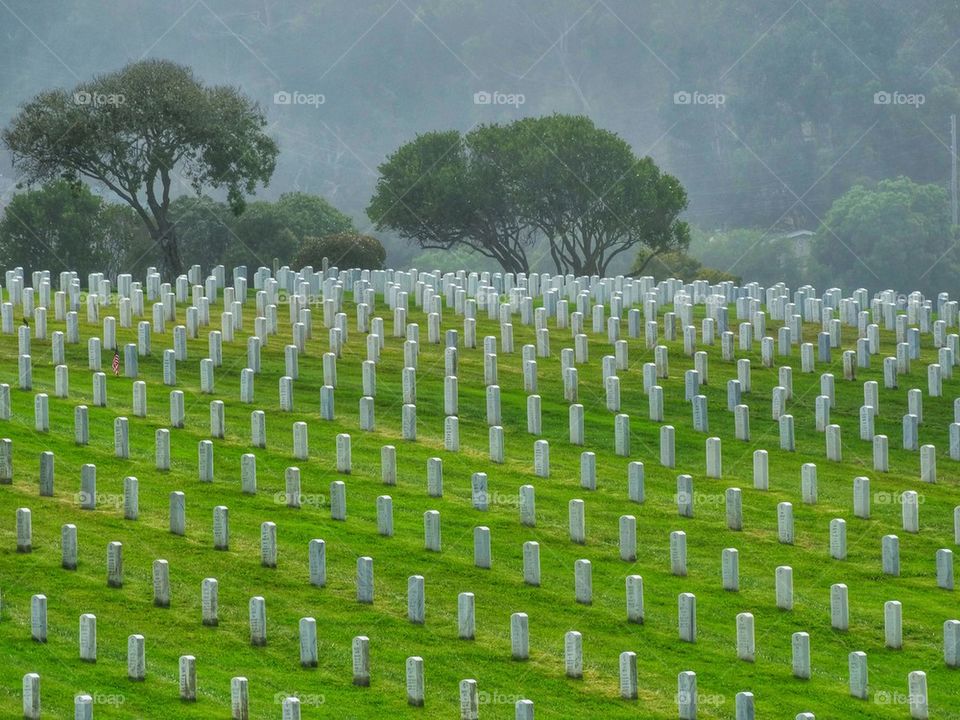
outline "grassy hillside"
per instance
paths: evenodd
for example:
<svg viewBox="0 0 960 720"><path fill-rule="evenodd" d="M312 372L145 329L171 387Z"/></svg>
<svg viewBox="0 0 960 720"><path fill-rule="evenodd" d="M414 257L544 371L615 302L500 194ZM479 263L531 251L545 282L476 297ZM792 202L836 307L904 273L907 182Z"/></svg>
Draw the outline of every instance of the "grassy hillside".
<svg viewBox="0 0 960 720"><path fill-rule="evenodd" d="M538 359L538 391L543 400L543 438L550 441L552 474L547 480L533 474L533 436L527 434L520 347L535 340L533 330L513 318L517 353L498 356L507 462L497 465L488 460L482 349L462 348L463 320L446 308L442 328L460 328L460 453L443 450L443 345L427 344L426 317L413 307L408 318L422 326L417 386L418 440L400 439L402 339L393 337L393 313L377 298L388 336L377 371L376 432L361 432L357 416L366 338L356 330L355 308L345 303L351 331L338 366L335 422L320 420L321 356L328 346L320 306L314 309L314 335L301 359L293 413L280 412L277 378L284 374L283 347L293 341L285 307L280 307L281 329L265 346L253 405L240 403L240 376L256 310L250 293L243 332L225 346L213 396L200 394L199 361L207 355L207 327L177 368L177 386L185 395L186 427L171 430L172 470L154 468L154 431L169 426L168 388L162 384L162 350L173 345L172 333L153 336L153 355L140 359L140 377L148 383L148 416L132 416L132 380L113 376L104 350L109 406L94 407L85 339L101 331L81 318L81 344L67 346L71 395L56 399L49 341L33 340L34 391L17 390L17 336L0 336L0 381L11 384L13 418L0 424L0 436L13 439L14 484L0 487L0 717L20 717L22 675L40 673L44 718L72 718L75 693L95 695L95 718L229 718L231 676L249 678L251 718L280 718L282 696L300 694L303 718L458 717L458 681L475 677L481 693L480 718L513 718L517 698L534 700L537 718L676 718L677 673L696 671L702 718L733 718L736 692L754 692L758 718L787 718L806 710L821 718L905 718L908 671L927 672L931 718L960 718L960 672L944 666L942 624L960 616L957 593L937 589L934 557L939 548L954 547L953 508L960 503L957 466L946 453L960 375L944 383L944 398L926 396L926 363L937 361L931 335L923 336L923 356L895 390L883 389L882 357L895 354L894 334L883 332L881 354L853 381L844 381L839 351L812 374L801 374L798 348L777 363L794 367L794 396L787 409L796 419L796 453L781 452L770 403L778 371L761 367L759 342L738 356L752 360L751 442L735 441L732 414L726 411L726 380L736 377L736 364L721 360L719 343L709 348L710 434L723 440L723 478L705 478L705 434L694 432L690 405L684 402L683 371L693 366L681 343L669 343L670 375L664 385L665 421L677 428L677 468L659 466L659 424L648 420L641 366L654 358L641 339L630 339L630 368L621 372L622 411L631 415L631 456L614 455L614 414L605 409L600 358L613 352L605 336L590 334L590 361L580 366L580 401L586 409L586 446L571 446L560 372L560 348L574 346L570 331L551 328L552 357ZM912 386L925 391L920 440L938 447L938 484L919 482L919 453L900 450L901 422ZM873 472L871 444L858 439L863 380L879 381L881 412L875 430L890 437L890 473ZM814 404L822 371L836 375L837 405L830 417L843 428L843 463L827 462L824 435L814 429ZM209 401L226 404L226 438L215 440L215 482L198 481L197 445L209 436ZM870 700L854 700L847 691L847 655L857 649L869 655ZM698 596L698 639L695 645L678 641L676 596L683 591ZM747 610L756 616L756 663L737 661L734 616ZM299 667L298 620L317 618L320 662L313 670ZM424 709L406 705L405 659L422 655L427 683ZM618 655L627 649L638 653L639 701L619 699ZM366 689L351 684L351 638L369 636L372 682ZM626 623L624 578L633 573L644 578L646 623ZM98 616L98 662L85 664L78 656L78 620L83 612ZM850 587L850 630L841 633L830 628L830 585L839 581ZM889 599L903 603L904 648L884 649L883 604ZM808 682L791 676L791 634L810 632L813 674ZM584 678L575 681L564 676L563 637L569 629L583 634ZM146 637L147 679L139 684L126 678L127 637L135 632ZM268 645L250 646L246 605L255 594L266 597ZM326 541L328 581L324 589L309 585L306 547L313 537ZM201 625L200 582L208 576L220 580L220 626ZM185 704L178 699L178 657L188 653L197 657L198 700ZM36 592L49 598L49 641L41 646L30 638L30 597ZM530 616L530 660L510 660L510 614ZM920 492L920 534L903 533L896 494L909 488ZM426 577L426 624L406 621L407 577ZM356 603L356 559L374 557L376 598L371 606ZM153 607L151 564L160 557L170 561L171 607ZM457 594L476 594L476 640L457 640ZM775 606L774 573L778 564L794 567L795 608L783 612ZM98 508L84 512L76 500L83 463L97 464ZM106 546L111 540L124 543L125 583L119 590L106 585ZM618 559L618 517L637 516L637 562ZM582 557L593 562L593 604L574 603L574 562ZM674 495L679 472L693 475L697 504L694 518L678 517ZM60 569L60 527L77 524L80 550L77 571ZM572 497L586 500L587 544L569 541L566 506ZM522 577L522 543L541 543L542 586L525 586ZM260 567L260 523L276 522L280 561L275 569ZM681 579L670 573L669 532L687 533L689 574ZM279 498L287 466L300 467L305 506L291 510ZM186 493L187 532L182 538L168 532L168 495L176 489ZM473 565L473 528L481 524L491 529L493 568L483 571ZM32 509L34 548L30 555L15 553L15 510ZM212 511L217 504L230 507L231 549L213 550ZM881 536L901 537L901 577L881 574ZM869 521L853 516L853 478L869 476L874 503ZM728 487L743 488L743 531L727 530L723 494ZM777 539L777 502L794 503L797 542L783 546ZM740 550L740 591L721 589L721 550ZM50 449L56 456L55 496L38 497L39 454ZM516 492L528 482L536 487L537 527L521 527ZM646 464L646 502L629 502L626 465L633 459ZM800 498L800 467L809 461L818 465L819 502L805 506ZM477 470L488 473L491 504L487 513L471 508L470 478ZM443 552L424 550L423 512L441 512ZM123 519L123 478L132 474L140 481L140 519ZM848 559L830 560L828 523L847 519ZM770 453L770 490L752 489L752 453L762 447ZM255 497L240 493L240 455L256 454L259 490ZM338 478L347 485L348 519L330 520L329 484ZM397 446L398 482L394 488L380 483L380 448ZM395 536L377 535L376 497L393 497ZM114 458L113 419L130 418L130 460ZM336 433L352 434L353 474L336 474ZM425 464L434 455L444 462L444 496L428 497ZM593 492L579 487L580 452L596 452L598 487ZM90 406L90 444L74 445L73 412L78 403ZM251 410L267 412L267 449L250 449ZM293 460L293 422L309 423L310 459ZM34 432L34 394L50 395L50 433ZM497 323L480 319L477 336L500 335ZM843 327L843 348L855 347L856 328ZM136 342L136 330L118 329L119 343ZM807 325L803 340L816 343L817 326Z"/></svg>

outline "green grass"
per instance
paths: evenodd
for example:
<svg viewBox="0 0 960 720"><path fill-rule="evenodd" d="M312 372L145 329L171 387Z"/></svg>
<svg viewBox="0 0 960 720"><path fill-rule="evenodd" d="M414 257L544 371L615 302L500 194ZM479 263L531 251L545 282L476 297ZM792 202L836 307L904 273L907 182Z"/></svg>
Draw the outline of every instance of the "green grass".
<svg viewBox="0 0 960 720"><path fill-rule="evenodd" d="M957 464L948 457L948 430L960 376L944 383L944 398L927 398L925 364L936 358L930 335L923 338L923 358L893 391L882 388L882 357L894 352L893 334L883 333L881 355L851 383L843 380L839 351L813 374L800 374L799 350L777 362L793 365L797 452L781 453L769 401L778 371L761 367L758 341L752 352L751 443L734 440L732 413L726 412L726 380L736 376L735 363L722 362L718 345L703 348L710 354L710 434L724 439L723 479L705 478L705 434L693 432L690 406L683 402L683 371L692 366L680 343L670 343L670 377L664 384L666 422L677 427L677 468L659 466L658 424L648 421L641 369L654 353L630 338L630 369L621 373L622 411L631 415L631 457L613 454L613 414L605 410L600 357L613 353L604 336L590 335L590 361L580 367L580 400L586 408L586 446L570 446L559 369L560 349L573 344L568 331L551 329L552 358L538 360L544 437L550 441L552 476L544 480L533 475L533 437L527 434L519 348L535 336L515 318L516 354L499 356L507 462L499 466L488 461L481 349L460 349L460 453L443 451L443 345L427 345L425 317L414 309L409 318L422 326L418 381L418 441L400 440L402 340L392 337L392 314L378 298L388 337L378 370L377 431L359 430L360 364L366 349L349 304L351 333L339 364L335 422L320 420L321 357L328 342L320 311L295 384L295 413L280 413L278 391L289 325L265 347L253 406L239 403L239 378L255 311L248 301L245 331L225 347L214 396L199 393L199 360L207 355L206 331L189 345L189 359L178 366L178 387L186 396L186 428L171 430L172 471L154 470L154 430L168 425L168 391L162 383L162 349L172 346L172 334L153 336L153 355L140 361L141 378L148 382L148 417L132 416L132 380L111 376L107 351L108 408L94 408L85 340L100 329L81 320L82 343L67 347L71 386L70 399L54 399L50 342L33 340L34 392L17 390L16 336L0 336L1 380L11 384L13 418L0 429L14 444L15 483L0 488L0 717L20 717L22 674L40 672L44 718L72 718L74 694L96 695L95 718L229 718L230 677L249 677L251 718L280 718L279 696L303 694L303 718L458 717L458 681L475 677L482 695L481 718L513 718L516 698L533 699L537 718L675 718L678 672L696 670L702 718L731 718L737 691L754 692L758 718L786 718L807 710L822 718L908 718L907 706L884 701L883 691L905 695L908 671L927 671L931 718L960 718L960 672L946 668L942 655L942 623L960 615L956 593L936 589L935 550L953 546L953 507L959 504ZM910 386L925 390L921 442L938 446L939 483L920 485L918 453L901 451L900 424ZM902 533L899 505L874 503L870 521L852 516L853 477L870 476L873 493L921 492L920 534ZM347 484L348 520L334 523L325 504L290 509L274 501L289 465L301 467L303 493L326 497L333 479ZM890 436L890 473L873 473L870 443L859 440L858 411L867 379L879 380L881 412L875 431ZM843 463L826 462L824 437L813 425L821 371L837 375L833 421L843 426ZM197 443L209 435L209 401L225 400L227 437L215 441L215 483L197 481ZM298 619L306 615L318 620L320 667L303 670L298 661ZM864 702L847 695L847 655L856 649L868 654L871 696ZM677 640L677 594L690 591L698 597L698 642L690 645ZM756 663L735 659L735 615L746 610L756 615ZM813 678L804 682L791 677L791 633L803 630L811 634ZM415 573L426 577L427 621L420 627L406 622L406 579ZM413 654L425 658L426 707L406 705L404 665ZM351 685L351 638L370 637L372 681L368 689ZM638 653L639 702L619 699L618 655L628 649ZM250 647L246 603L255 594L267 598L268 646ZM624 579L630 573L644 576L646 624L626 623ZM509 618L518 610L530 615L530 661L510 660ZM828 588L837 581L850 586L850 631L830 629ZM85 664L78 657L78 617L87 611L98 616L98 662ZM883 643L883 602L903 602L904 649L886 650ZM159 557L169 560L173 599L168 610L152 606L151 563ZM583 633L584 679L564 677L563 634L572 628ZM30 596L36 592L49 597L49 642L42 646L29 638ZM212 629L200 623L200 583L207 576L220 583L220 626ZM308 583L307 544L312 537L327 541L328 585L321 589ZM701 502L693 519L678 517L674 500L677 473L691 473ZM794 567L795 609L787 613L774 607L774 568L782 563ZM190 705L177 699L178 656L197 657L198 701ZM374 557L376 600L371 607L355 602L356 558ZM136 684L126 679L127 635L146 637L147 680ZM457 593L476 594L477 639L457 640ZM618 518L625 513L638 517L638 561L618 559ZM101 505L94 512L79 510L80 466L96 462ZM567 539L567 502L574 497L586 500L587 544L579 547ZM33 510L34 550L29 556L15 553L14 511L20 506ZM521 544L529 539L541 543L542 587L523 585ZM78 527L80 554L76 572L60 569L60 526L69 521ZM278 524L279 568L259 565L259 526L268 519ZM125 583L121 590L106 587L106 545L115 539L124 543ZM573 566L578 557L593 562L593 605L574 603ZM901 537L901 577L880 574L880 541L889 532ZM727 530L722 493L730 486L743 487L744 531ZM740 550L740 592L721 590L720 556L726 546ZM482 571L473 566L473 527L491 527L494 568ZM828 522L837 516L848 520L848 560L828 558ZM212 548L212 507L230 507L231 547L227 553ZM689 576L670 575L669 532L687 532ZM787 547L777 542L776 504L794 502L797 543ZM168 496L173 489L186 492L186 537L168 533ZM536 486L537 526L521 527L514 497L526 482ZM470 506L470 476L485 471L497 501L483 513ZM140 479L140 520L123 520L121 483L128 474ZM645 462L647 500L640 506L627 500L627 463ZM56 452L55 497L37 497L39 454ZM441 512L443 551L424 551L422 516L430 508ZM810 507L800 501L800 466L808 461L818 465L819 503ZM259 493L248 497L240 493L240 454L257 455ZM353 473L336 474L334 437L341 431L353 437ZM770 452L770 490L752 488L752 452L759 447ZM395 537L376 534L376 496L393 496ZM298 419L310 423L310 461L293 460L291 426ZM380 484L380 447L397 445L398 484L388 488ZM113 418L130 418L131 459L113 457ZM434 455L444 459L444 497L426 494L426 460ZM597 454L598 490L579 487L579 455L586 449ZM266 409L268 448L250 450L249 413ZM36 392L49 393L51 432L39 435L32 427ZM90 445L74 446L73 407L90 405ZM478 338L499 334L495 322L478 320ZM462 329L462 320L446 309L443 326ZM135 330L117 329L121 344L135 341ZM844 327L844 347L854 347L855 329ZM806 326L804 340L815 342L816 326Z"/></svg>

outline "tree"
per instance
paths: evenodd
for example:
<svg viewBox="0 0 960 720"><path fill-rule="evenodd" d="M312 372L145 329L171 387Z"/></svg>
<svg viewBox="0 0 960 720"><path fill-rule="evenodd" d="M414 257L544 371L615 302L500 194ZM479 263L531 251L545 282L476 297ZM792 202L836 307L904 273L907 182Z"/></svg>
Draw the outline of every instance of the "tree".
<svg viewBox="0 0 960 720"><path fill-rule="evenodd" d="M807 271L809 241L807 237L793 237L768 230L737 228L725 232L709 233L694 230L688 253L707 266L735 274L752 282L767 286L782 282L789 287L797 287L809 281L809 275Z"/></svg>
<svg viewBox="0 0 960 720"><path fill-rule="evenodd" d="M117 202L108 202L103 204L100 216L100 237L104 245L106 255L102 269L109 277L114 278L121 273L130 273L136 276L144 276L148 267L157 266L161 258L157 247L137 213L128 205Z"/></svg>
<svg viewBox="0 0 960 720"><path fill-rule="evenodd" d="M325 237L332 234L356 232L352 220L320 196L299 192L284 193L275 203L261 201L250 203L243 215L235 222L235 234L228 248L227 257L233 265L245 264L251 272L260 265L270 266L275 257L283 263L291 263L305 237Z"/></svg>
<svg viewBox="0 0 960 720"><path fill-rule="evenodd" d="M45 181L60 177L102 183L134 209L161 250L163 269L176 276L183 268L170 208L174 180L180 180L199 194L203 188L223 189L233 213L243 212L246 194L253 193L258 183L267 184L273 172L278 151L276 143L264 133L265 119L259 107L233 88L224 86L206 86L186 67L162 60L144 60L79 85L72 91L55 90L43 92L24 105L2 136L13 157L14 165L24 173L27 182Z"/></svg>
<svg viewBox="0 0 960 720"><path fill-rule="evenodd" d="M424 249L448 251L458 248L468 249L494 260L509 272L522 272L528 269L526 251L533 242L533 229L521 222L515 196L511 191L508 167L517 159L509 156L510 150L503 142L503 128L494 125L478 127L463 137L458 131L432 132L420 135L394 152L379 168L380 178L366 212L378 230L393 230L406 240L414 242Z"/></svg>
<svg viewBox="0 0 960 720"><path fill-rule="evenodd" d="M235 217L227 204L208 197L181 196L172 201L170 209L170 216L176 229L178 240L182 254L190 259L191 264L197 263L208 272L212 267L225 261L226 250L235 242ZM244 213L243 218L256 203L249 203Z"/></svg>
<svg viewBox="0 0 960 720"><path fill-rule="evenodd" d="M740 277L725 271L705 266L698 259L683 251L673 251L659 254L653 257L649 257L649 253L641 252L636 258L631 275L651 275L657 279L664 279L670 277L681 279L685 282L691 282L695 280L705 280L712 284L728 281L740 284ZM643 266L642 272L636 269Z"/></svg>
<svg viewBox="0 0 960 720"><path fill-rule="evenodd" d="M627 143L611 132L597 128L588 117L554 115L547 117L522 119L507 129L515 137L508 144L523 155L515 167L514 191L518 194L521 216L546 238L553 259L559 271L580 275L605 274L611 262L624 252L646 249L648 261L659 254L685 249L689 242L688 224L679 220L679 215L687 206L686 194L676 178L662 173L650 157L637 158Z"/></svg>
<svg viewBox="0 0 960 720"><path fill-rule="evenodd" d="M82 184L59 180L37 189L14 195L0 220L0 266L7 268L22 266L27 273L37 270L49 270L53 273L72 269L83 276L90 272L105 270L104 264L108 255L103 233L103 201Z"/></svg>
<svg viewBox="0 0 960 720"><path fill-rule="evenodd" d="M298 269L309 265L317 269L323 268L325 258L330 266L345 268L382 269L387 253L379 240L371 236L354 233L339 233L321 238L313 237L304 238L293 260L293 266Z"/></svg>
<svg viewBox="0 0 960 720"><path fill-rule="evenodd" d="M523 119L507 125L483 125L462 136L457 131L426 133L398 149L380 168L380 180L367 212L379 230L390 229L428 249L450 250L461 246L496 260L507 272L529 271L528 250L537 243L544 243L558 270L579 275L606 273L611 263L623 253L645 248L653 254L684 249L689 241L688 225L678 219L688 200L677 179L662 173L650 158L637 159L628 144L614 134L595 127L587 117L555 116Z"/></svg>
<svg viewBox="0 0 960 720"><path fill-rule="evenodd" d="M824 286L867 287L876 291L890 288L903 292L918 290L931 294L955 287L957 270L960 266L951 228L949 203L946 191L938 185L913 183L908 177L880 181L873 187L857 185L835 201L825 217L812 251L812 259Z"/></svg>

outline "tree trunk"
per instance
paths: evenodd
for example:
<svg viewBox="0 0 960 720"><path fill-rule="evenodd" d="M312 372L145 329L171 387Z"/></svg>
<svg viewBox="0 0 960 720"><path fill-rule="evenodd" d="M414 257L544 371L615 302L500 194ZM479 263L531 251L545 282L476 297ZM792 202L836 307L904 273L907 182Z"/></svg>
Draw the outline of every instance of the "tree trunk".
<svg viewBox="0 0 960 720"><path fill-rule="evenodd" d="M174 226L164 220L161 224L155 238L161 248L161 267L162 273L168 281L174 281L179 275L183 274L183 266L179 250Z"/></svg>

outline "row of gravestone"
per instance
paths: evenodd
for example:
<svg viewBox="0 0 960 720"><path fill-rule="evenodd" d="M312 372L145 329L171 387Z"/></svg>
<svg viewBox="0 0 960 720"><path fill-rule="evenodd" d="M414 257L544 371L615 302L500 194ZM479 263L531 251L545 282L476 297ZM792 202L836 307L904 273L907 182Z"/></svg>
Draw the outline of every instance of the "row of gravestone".
<svg viewBox="0 0 960 720"><path fill-rule="evenodd" d="M408 705L422 708L425 704L424 662L422 657L412 655L405 662L405 685ZM479 720L479 710L483 697L475 680L466 678L459 683L459 717L463 720ZM278 693L274 696L274 702L281 705L281 720L301 720L301 704L324 704L325 696L317 693L293 695ZM36 673L27 673L22 680L23 716L27 720L41 719L40 676ZM179 657L178 678L180 701L191 702L197 701L196 657L189 655ZM231 720L249 720L250 715L248 678L237 676L231 679ZM91 695L83 693L74 698L74 716L76 720L94 720L93 709L98 700L111 701L112 695ZM354 641L354 685L369 686L369 670L357 669L357 663L364 661L368 640L365 636L358 636ZM526 698L514 701L516 720L534 720L534 703ZM143 636L133 634L128 641L131 652L141 654L131 662L142 662ZM695 700L678 702L682 718L695 718L696 704ZM695 691L695 674L691 672L681 675L680 685L686 692ZM131 666L130 680L143 680L142 666ZM738 709L738 720L753 720L752 695L745 693L751 700L750 715L741 715ZM315 622L314 618L304 618L300 625L305 621Z"/></svg>
<svg viewBox="0 0 960 720"><path fill-rule="evenodd" d="M679 674L677 700L679 718L693 720L697 715L696 674L690 670ZM850 696L868 699L867 653L855 651L849 654L848 682ZM529 619L525 613L513 613L510 620L511 656L516 661L529 660ZM300 665L315 668L318 664L316 619L305 616L299 623ZM810 635L804 631L792 634L792 674L799 679L811 679ZM583 655L582 634L569 630L564 637L564 665L566 677L583 678ZM407 700L410 705L423 706L425 702L423 659L416 655L406 661ZM369 638L357 635L352 642L353 683L360 686L370 686ZM926 674L915 670L908 675L909 702L912 719L928 717ZM628 700L638 699L637 654L628 650L620 655L620 696ZM683 592L678 599L680 640L688 642L696 641L696 597ZM750 662L755 658L753 614L740 612L737 617L737 653L739 659ZM81 661L97 662L96 616L84 613L80 618L79 645ZM146 679L145 639L141 634L128 637L128 679L141 681ZM196 659L186 654L179 659L179 687L181 701L197 700ZM258 646L266 645L266 609L263 597L253 597L250 602L251 643ZM25 718L40 719L39 675L29 672L23 680L23 709ZM458 636L462 639L474 639L474 598L470 592L458 595ZM960 667L960 621L952 620L944 624L944 655L949 667ZM231 685L232 718L249 718L248 691L246 678L233 678ZM31 600L31 622L34 641L46 642L46 597L36 594ZM478 720L479 705L475 680L461 682L461 719ZM839 584L831 588L832 626L841 630L846 620L846 586ZM754 720L753 695L739 692L735 703L737 720ZM77 717L92 718L92 698L86 694L76 698ZM282 699L284 718L299 717L299 701L295 697ZM533 704L529 701L517 701L516 708L517 718L533 718ZM887 603L888 609L892 607L899 634L899 603ZM410 579L412 588L422 588L423 577L415 576ZM812 718L810 713L801 713L798 718Z"/></svg>

